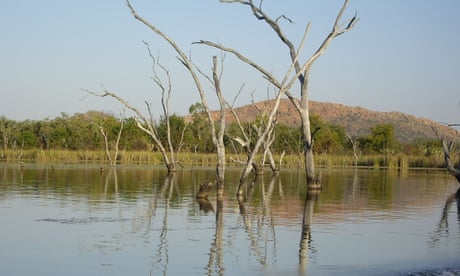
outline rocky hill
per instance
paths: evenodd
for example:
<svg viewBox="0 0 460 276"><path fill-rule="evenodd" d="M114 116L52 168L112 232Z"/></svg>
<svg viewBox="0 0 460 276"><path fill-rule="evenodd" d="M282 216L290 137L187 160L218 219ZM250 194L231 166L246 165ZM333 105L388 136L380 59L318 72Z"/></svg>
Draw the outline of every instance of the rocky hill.
<svg viewBox="0 0 460 276"><path fill-rule="evenodd" d="M372 127L378 124L388 123L394 126L397 139L402 143L409 143L419 139L432 139L436 138L431 126L435 126L441 133L451 139L458 140L460 135L456 130L428 119L417 117L400 112L381 112L373 111L360 107L352 107L339 104L322 102L310 101L310 114L317 115L324 121L337 125L342 125L352 136L361 136L368 135ZM288 99L283 99L280 105L277 118L278 122L292 126L300 126L300 118L294 107ZM273 103L273 101L263 101L257 103L240 107L235 109L242 122L253 120L261 110L267 110ZM232 114L227 114L227 122L231 122L234 120ZM219 113L215 113L216 119Z"/></svg>

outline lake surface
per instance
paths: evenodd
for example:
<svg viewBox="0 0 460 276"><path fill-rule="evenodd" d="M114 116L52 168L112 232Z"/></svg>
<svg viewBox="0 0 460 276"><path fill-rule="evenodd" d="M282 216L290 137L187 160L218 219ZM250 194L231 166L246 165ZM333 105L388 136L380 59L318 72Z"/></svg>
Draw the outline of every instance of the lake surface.
<svg viewBox="0 0 460 276"><path fill-rule="evenodd" d="M235 195L240 171L228 169L224 197L218 201L213 193L206 201L198 201L195 197L201 183L214 178L214 169L197 168L180 170L173 178L168 178L163 168L139 167L124 167L102 170L98 167L68 166L48 166L0 164L0 275L409 275L435 275L447 270L454 275L460 274L460 217L455 198L450 197L459 188L455 179L443 171L412 171L402 174L378 170L322 170L323 190L317 194L306 193L304 173L293 170L282 172L278 178L272 178L269 172L249 186L244 200L238 200Z"/></svg>

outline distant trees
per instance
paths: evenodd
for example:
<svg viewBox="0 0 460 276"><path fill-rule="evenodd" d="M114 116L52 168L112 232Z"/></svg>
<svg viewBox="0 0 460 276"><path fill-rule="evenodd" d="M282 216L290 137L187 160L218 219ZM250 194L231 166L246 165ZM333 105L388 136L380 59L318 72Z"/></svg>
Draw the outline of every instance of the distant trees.
<svg viewBox="0 0 460 276"><path fill-rule="evenodd" d="M0 156L2 151L38 149L43 150L105 150L104 136L100 133L100 126L102 126L110 144L112 150L121 126L120 119L111 114L95 111L70 115L63 113L54 119L14 121L9 119L4 116L0 117ZM342 126L326 122L316 115L312 113L311 118L313 130L317 129L314 141L314 153L322 155L353 155L357 153L361 155L384 155L401 153L416 156L432 158L438 157L443 151L438 139L419 139L407 144L402 144L397 140L394 126L387 124L381 124L373 126L367 135L352 137L355 143L351 142ZM181 152L206 153L215 153L215 148L210 135L211 130L207 121L207 117L200 108L200 104L193 104L190 109L190 114L187 118L173 114L169 116L170 136L174 148ZM277 122L274 128L274 139L270 147L271 152L279 157L284 151L286 155L303 155L302 132L300 126L291 126ZM139 128L134 117L125 117L123 121L123 129L119 141L119 151L160 151L153 142L151 137ZM226 128L224 139L225 148L228 153L246 156L245 149L239 144L234 142L232 138L240 135L240 130L236 123L229 122ZM253 126L258 123L243 121L242 125L247 133L250 143L256 143L257 133ZM167 141L166 121L163 116L158 123L158 137L162 142Z"/></svg>
<svg viewBox="0 0 460 276"><path fill-rule="evenodd" d="M117 118L109 114L94 111L90 111L86 113L78 113L71 116L67 114L63 113L59 117L37 121L26 120L22 121L9 120L4 117L0 118L0 141L3 150L24 148L22 149L63 150L104 150L104 139L100 132L99 126L102 126L110 139L115 139L119 131L120 123ZM134 118L124 118L124 130L120 138L120 149L127 150L147 150L151 149L151 143L146 135L136 127L133 127Z"/></svg>
<svg viewBox="0 0 460 276"><path fill-rule="evenodd" d="M211 152L214 150L214 146L211 135L211 129L209 124L208 117L206 110L202 103L196 103L191 105L189 109L189 113L191 116L191 122L189 125L190 139L186 140L189 145L189 151L194 152Z"/></svg>
<svg viewBox="0 0 460 276"><path fill-rule="evenodd" d="M360 140L360 144L364 147L365 151L371 153L373 152L383 154L394 153L398 148L398 143L395 134L394 126L390 124L378 124L371 128L371 132L369 136L362 137Z"/></svg>

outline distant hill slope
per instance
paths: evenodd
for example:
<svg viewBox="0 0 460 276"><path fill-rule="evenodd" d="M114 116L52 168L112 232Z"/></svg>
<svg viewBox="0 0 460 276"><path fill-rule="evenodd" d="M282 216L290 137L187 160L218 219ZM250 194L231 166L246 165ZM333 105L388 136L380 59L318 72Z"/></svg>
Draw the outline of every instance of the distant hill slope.
<svg viewBox="0 0 460 276"><path fill-rule="evenodd" d="M372 127L378 124L388 123L394 126L397 139L402 143L409 143L419 139L432 139L436 138L431 126L435 126L443 134L451 139L458 140L460 136L456 130L428 119L417 117L400 112L381 112L373 111L360 107L352 107L340 104L322 102L310 101L310 114L317 115L324 121L328 122L335 125L340 125L344 127L350 135L357 136L361 136L368 135ZM278 122L292 126L300 126L300 118L294 107L288 99L283 99L278 110ZM235 108L235 110L242 122L250 121L255 118L260 110L266 109L273 104L273 100L255 103L257 109L253 104ZM227 113L227 122L233 122L233 116ZM217 111L213 116L218 117Z"/></svg>

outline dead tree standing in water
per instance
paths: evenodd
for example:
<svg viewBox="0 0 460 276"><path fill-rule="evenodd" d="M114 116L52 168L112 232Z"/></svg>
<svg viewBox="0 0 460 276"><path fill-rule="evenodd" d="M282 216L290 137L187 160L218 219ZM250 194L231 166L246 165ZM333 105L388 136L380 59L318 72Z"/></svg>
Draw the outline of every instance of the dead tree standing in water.
<svg viewBox="0 0 460 276"><path fill-rule="evenodd" d="M169 173L175 173L177 169L177 163L174 146L171 139L171 133L169 107L169 101L171 94L172 87L171 84L171 77L168 70L159 62L159 58L154 57L151 52L148 44L144 42L147 48L149 55L152 60L152 68L153 74L152 79L161 91L161 102L164 118L166 122L167 132L167 145L163 144L158 133L158 126L153 117L151 103L145 102L149 116L146 116L139 110L131 105L124 99L118 95L104 88L104 93L100 94L86 90L85 91L90 94L101 97L109 96L115 99L125 107L135 113L137 126L152 138L156 146L160 151L162 155L164 163ZM165 85L157 70L157 66L162 71L167 80ZM181 140L178 147L180 148ZM183 129L182 134L185 133Z"/></svg>
<svg viewBox="0 0 460 276"><path fill-rule="evenodd" d="M189 73L193 80L196 88L200 96L201 102L205 110L209 124L211 128L212 140L217 149L218 159L218 163L216 167L217 177L218 191L221 191L223 187L225 167L225 149L223 141L223 134L225 130L225 116L221 116L225 109L225 106L221 92L220 83L220 79L217 74L217 58L213 56L213 79L215 91L219 99L221 113L219 134L216 130L211 112L205 95L205 91L201 83L199 76L199 71L188 56L184 52L176 43L176 42L155 26L139 15L135 9L134 9L129 0L127 0L126 4L130 10L135 19L139 21L164 40L178 55L178 59L182 63Z"/></svg>
<svg viewBox="0 0 460 276"><path fill-rule="evenodd" d="M312 186L318 184L315 169L313 151L313 140L314 136L310 127L309 102L309 92L308 87L310 71L314 63L325 51L333 39L351 30L355 26L358 21L357 15L342 22L341 20L348 4L348 0L345 1L337 16L332 29L311 57L302 65L299 60L299 53L303 47L296 48L289 38L286 36L279 23L280 19L284 19L290 22L292 21L284 15L279 16L275 19L271 18L262 8L263 0L257 6L253 0L219 0L223 3L236 3L248 6L256 19L264 22L271 28L281 41L288 48L291 60L294 67L298 82L300 86L300 98L295 97L290 91L290 87L287 89L269 72L234 49L226 48L218 44L207 41L200 42L233 54L242 61L246 63L262 73L264 77L276 87L281 90L286 94L295 107L300 116L302 125L305 171L306 171L307 185ZM309 22L306 27L305 35L307 34L310 27Z"/></svg>

